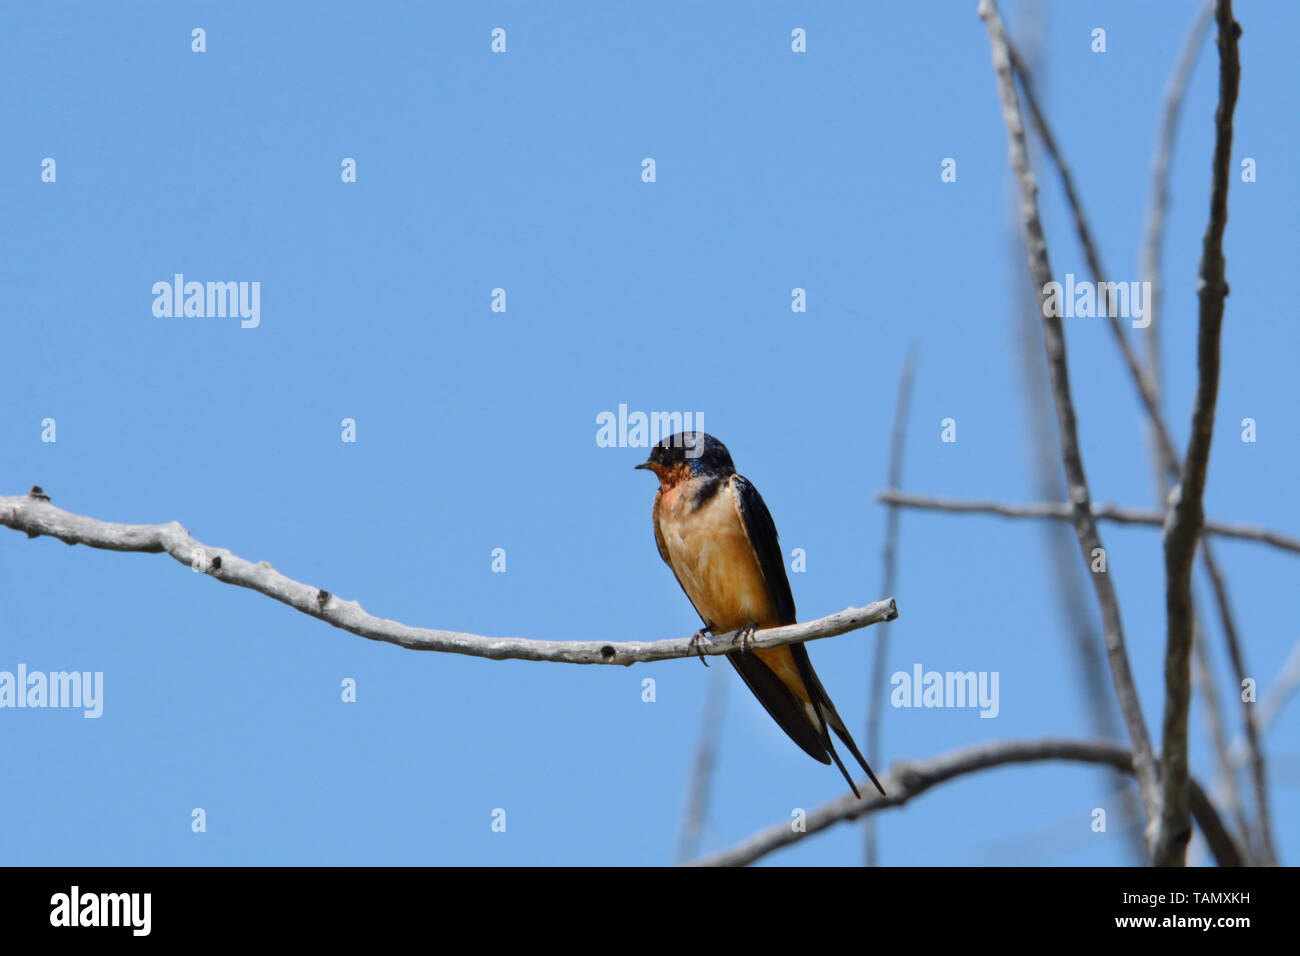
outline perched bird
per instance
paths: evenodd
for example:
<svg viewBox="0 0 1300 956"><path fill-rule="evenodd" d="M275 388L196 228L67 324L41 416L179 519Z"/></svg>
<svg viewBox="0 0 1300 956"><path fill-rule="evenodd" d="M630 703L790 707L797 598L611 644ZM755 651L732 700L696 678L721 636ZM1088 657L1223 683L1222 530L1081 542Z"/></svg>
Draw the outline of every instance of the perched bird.
<svg viewBox="0 0 1300 956"><path fill-rule="evenodd" d="M745 644L756 629L796 623L796 611L774 522L763 500L750 481L736 473L730 454L721 441L701 432L682 432L664 439L652 448L649 459L635 468L651 470L660 481L652 509L657 548L705 624L694 640L707 641L706 633L741 632L741 648L726 655L766 710L795 743L820 763L835 763L859 799L861 795L833 746L830 730L839 736L883 796L884 790L862 756L813 669L804 644L750 650Z"/></svg>

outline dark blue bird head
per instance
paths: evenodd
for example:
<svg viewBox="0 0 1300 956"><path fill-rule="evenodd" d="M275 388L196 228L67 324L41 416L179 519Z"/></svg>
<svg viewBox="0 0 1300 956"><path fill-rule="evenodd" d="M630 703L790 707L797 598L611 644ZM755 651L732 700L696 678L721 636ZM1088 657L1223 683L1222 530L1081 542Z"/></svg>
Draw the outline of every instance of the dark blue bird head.
<svg viewBox="0 0 1300 956"><path fill-rule="evenodd" d="M664 484L671 485L688 478L704 476L728 476L736 472L730 455L724 444L706 433L693 431L677 433L662 440L652 447L649 458L635 468L652 470Z"/></svg>

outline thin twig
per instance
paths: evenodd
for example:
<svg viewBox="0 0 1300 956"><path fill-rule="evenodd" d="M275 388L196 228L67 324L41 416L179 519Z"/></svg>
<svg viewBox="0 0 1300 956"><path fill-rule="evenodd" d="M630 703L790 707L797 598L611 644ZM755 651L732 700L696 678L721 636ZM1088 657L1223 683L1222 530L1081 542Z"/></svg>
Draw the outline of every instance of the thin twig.
<svg viewBox="0 0 1300 956"><path fill-rule="evenodd" d="M728 675L721 669L713 669L706 701L698 745L693 762L691 780L677 848L677 862L681 863L689 860L697 854L700 839L707 816L712 775L716 762L717 745L721 728Z"/></svg>
<svg viewBox="0 0 1300 956"><path fill-rule="evenodd" d="M1097 738L1120 739L1123 733L1104 653L1104 643L1075 552L1076 544L1070 528L1062 521L1042 522L1042 545L1059 598L1056 604L1062 630L1083 694L1093 733ZM1015 271L1013 307L1023 400L1021 404L1028 423L1034 485L1041 500L1062 502L1066 494L1059 456L1048 372L1043 363L1043 336L1035 291L1020 265ZM1130 776L1106 767L1106 788L1117 796L1106 804L1117 803L1122 825L1119 831L1125 841L1132 865L1145 865L1149 854L1143 834L1145 819L1139 794ZM1020 229L1013 228L1010 238L1016 254L1011 261L1024 262L1026 254Z"/></svg>
<svg viewBox="0 0 1300 956"><path fill-rule="evenodd" d="M1283 708L1290 696L1300 689L1300 641L1296 641L1274 685L1268 692L1259 706L1259 730L1266 732Z"/></svg>
<svg viewBox="0 0 1300 956"><path fill-rule="evenodd" d="M1259 703L1250 705L1258 707L1258 732L1261 736L1268 731L1288 701L1300 688L1300 641L1296 641L1276 680ZM1234 768L1250 760L1254 751L1245 737L1237 737L1228 748L1232 763Z"/></svg>
<svg viewBox="0 0 1300 956"><path fill-rule="evenodd" d="M1063 635L1073 656L1073 670L1078 676L1094 734L1099 738L1118 739L1123 733L1104 654L1104 643L1074 551L1076 546L1071 529L1058 522L1044 522L1042 529L1043 548L1059 597L1057 604ZM1015 274L1013 308L1024 410L1029 428L1031 463L1039 499L1059 502L1067 497L1059 456L1049 374L1042 360L1044 348L1037 293L1022 266ZM1110 767L1107 804L1116 804L1122 821L1120 832L1134 864L1144 864L1148 858L1142 801L1131 777ZM1035 76L1044 77L1051 61L1043 55L1044 14L1041 3L1024 3L1017 12L1023 52ZM1009 238L1021 263L1028 257L1022 230L1014 223ZM1037 175L1038 158L1031 150L1029 157L1031 175Z"/></svg>
<svg viewBox="0 0 1300 956"><path fill-rule="evenodd" d="M1043 502L1016 504L987 499L958 499L940 496L922 495L891 488L877 493L876 500L883 503L905 507L961 513L979 513L1011 518L1029 518L1073 520L1073 511L1069 503ZM1267 544L1284 551L1300 554L1300 540L1257 526L1235 523L1207 521L1202 530L1218 537L1242 539ZM1165 517L1164 512L1121 507L1111 503L1093 505L1093 514L1097 519L1122 524L1137 524L1163 528Z"/></svg>
<svg viewBox="0 0 1300 956"><path fill-rule="evenodd" d="M1236 821L1242 851L1247 863L1251 863L1253 848L1252 828L1246 815L1235 769L1231 761L1217 694L1214 684L1204 632L1201 628L1199 615L1194 615L1193 672L1198 692L1203 697L1205 714L1215 752L1221 787L1214 787L1215 796L1220 798L1226 815Z"/></svg>
<svg viewBox="0 0 1300 956"><path fill-rule="evenodd" d="M1220 77L1209 219L1204 238L1199 272L1198 381L1190 437L1164 538L1167 628L1165 662L1166 691L1161 754L1162 806L1155 834L1153 860L1158 865L1183 865L1190 832L1187 731L1191 692L1190 657L1192 634L1191 574L1204 515L1202 503L1207 476L1220 373L1220 340L1227 287L1222 242L1227 220L1233 122L1240 72L1237 40L1241 30L1233 18L1231 0L1216 0ZM1262 820L1266 807L1259 807Z"/></svg>
<svg viewBox="0 0 1300 956"><path fill-rule="evenodd" d="M874 658L867 695L868 717L866 732L866 745L869 761L880 762L880 728L882 705L888 693L887 663L888 625L882 625L874 650ZM891 487L897 487L902 481L903 452L915 369L915 353L910 349L903 363L897 395L887 476ZM887 593L894 594L897 574L897 545L900 515L897 508L891 506L887 512L885 541L883 551L883 578ZM869 816L864 823L864 862L866 866L876 866L878 848L873 820Z"/></svg>
<svg viewBox="0 0 1300 956"><path fill-rule="evenodd" d="M1276 865L1276 857L1271 830L1271 815L1267 789L1267 777L1256 711L1253 704L1240 701L1242 723L1249 747L1251 777L1259 825L1251 830L1257 840L1251 844L1252 852L1259 855L1264 865ZM1202 534L1200 545L1204 559L1202 565L1210 581L1212 592L1220 608L1231 609L1226 583L1219 565L1213 554L1211 541ZM1225 641L1239 688L1247 673L1241 642L1235 627L1235 617L1230 612L1223 615L1222 624L1225 629Z"/></svg>
<svg viewBox="0 0 1300 956"><path fill-rule="evenodd" d="M1079 445L1076 420L1071 394L1066 346L1061 320L1046 305L1045 298L1052 271L1037 205L1037 188L1028 167L1026 138L1006 35L993 0L980 0L979 12L988 30L1000 101L1008 134L1011 166L1020 186L1030 272L1038 294L1062 454L1073 511L1073 522L1085 563L1089 564L1104 552L1090 502L1090 496ZM1128 659L1117 597L1109 572L1091 574L1099 603L1113 680L1134 753L1135 770L1141 789L1148 822L1157 815L1159 795L1156 762Z"/></svg>
<svg viewBox="0 0 1300 956"><path fill-rule="evenodd" d="M1161 391L1162 375L1160 363L1159 312L1158 305L1161 292L1160 261L1163 244L1164 222L1169 199L1168 176L1181 107L1192 72L1212 20L1213 0L1208 0L1198 13L1185 41L1166 89L1164 106L1152 169L1151 203L1148 214L1146 236L1141 255L1141 269L1144 281L1149 284L1148 307L1148 323L1144 331L1147 374L1157 397ZM1153 434L1152 441L1159 441Z"/></svg>
<svg viewBox="0 0 1300 956"><path fill-rule="evenodd" d="M1013 45L1007 39L1007 55L1019 79L1039 137L1057 169L1085 256L1098 288L1098 313L1106 318L1148 414L1153 421L1160 420L1158 405L1152 384L1140 366L1120 323L1117 310L1109 304L1109 286L1105 279L1105 273L1069 168L1039 105L1031 77ZM1169 459L1176 461L1176 455L1166 429L1159 429L1162 446ZM1049 272L1045 281L1051 281Z"/></svg>
<svg viewBox="0 0 1300 956"><path fill-rule="evenodd" d="M1120 744L1110 741L1048 739L1040 740L990 742L944 754L919 763L895 763L881 780L888 796L870 792L861 801L847 794L807 813L800 830L791 821L770 826L728 849L691 861L696 866L744 866L766 855L839 823L886 808L900 806L938 784L978 771L1009 764L1061 760L1110 765L1128 773L1133 773L1133 755ZM1193 812L1220 866L1241 866L1241 855L1202 789L1192 781Z"/></svg>
<svg viewBox="0 0 1300 956"><path fill-rule="evenodd" d="M194 539L178 522L153 525L112 523L74 514L53 506L38 487L26 496L0 496L0 525L27 533L29 537L50 536L69 543L116 551L168 554L177 561L224 583L249 588L350 633L412 649L446 652L493 659L513 659L581 664L626 665L704 655L720 655L739 648L738 633L717 635L707 642L684 638L645 642L555 641L490 636L414 627L367 614L358 602L342 600L328 591L287 578L266 562L251 563L228 550L210 547ZM849 608L814 621L757 631L745 644L751 649L762 649L829 637L897 618L898 612L892 597L861 608Z"/></svg>

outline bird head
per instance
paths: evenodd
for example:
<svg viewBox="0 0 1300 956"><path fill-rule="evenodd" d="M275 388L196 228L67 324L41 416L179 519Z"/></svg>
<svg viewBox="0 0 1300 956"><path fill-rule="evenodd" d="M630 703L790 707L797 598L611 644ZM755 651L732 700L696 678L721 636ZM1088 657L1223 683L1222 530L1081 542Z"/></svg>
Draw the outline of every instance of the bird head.
<svg viewBox="0 0 1300 956"><path fill-rule="evenodd" d="M661 487L667 488L694 477L707 476L726 476L736 473L728 449L720 441L702 432L678 432L663 439L652 447L649 458L634 467L651 471L659 478Z"/></svg>

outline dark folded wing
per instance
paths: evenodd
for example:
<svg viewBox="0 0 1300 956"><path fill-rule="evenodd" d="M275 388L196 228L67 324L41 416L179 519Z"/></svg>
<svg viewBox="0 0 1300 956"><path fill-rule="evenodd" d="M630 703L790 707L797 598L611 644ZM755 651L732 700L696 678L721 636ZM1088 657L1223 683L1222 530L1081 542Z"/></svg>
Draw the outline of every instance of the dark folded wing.
<svg viewBox="0 0 1300 956"><path fill-rule="evenodd" d="M795 743L820 763L829 764L832 758L827 753L825 733L810 722L804 704L776 674L754 654L731 651L726 656L770 715Z"/></svg>
<svg viewBox="0 0 1300 956"><path fill-rule="evenodd" d="M731 480L742 524L755 553L781 626L796 623L796 612L775 525L768 509L756 488L744 476L734 475Z"/></svg>
<svg viewBox="0 0 1300 956"><path fill-rule="evenodd" d="M821 719L821 727L814 726L809 719L801 701L760 662L752 670L760 669L784 690L790 706L773 692L767 694L759 693L754 680L746 671L751 665L732 660L773 717L794 741L813 757L824 763L830 763L832 757L856 795L857 789L850 775L835 752L829 733L830 728L843 740L876 787L885 793L853 741L813 668L804 645L795 643L790 649L803 682ZM794 603L774 522L760 494L746 478L736 475L732 480L742 521L756 555L772 601L782 625L793 624L796 620Z"/></svg>
<svg viewBox="0 0 1300 956"><path fill-rule="evenodd" d="M795 624L796 612L775 525L766 505L755 487L744 476L734 475L730 479L736 504L744 530L754 552L780 625ZM825 731L810 720L803 701L756 655L733 652L726 655L771 716L793 741L812 757L823 763L831 763L825 741ZM797 656L803 647L796 645L789 649Z"/></svg>

